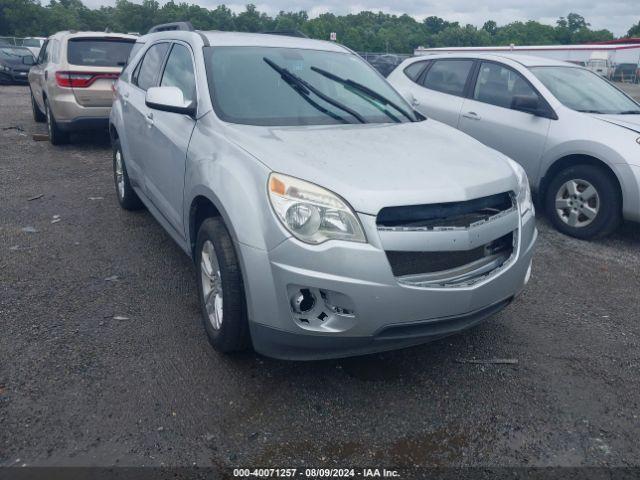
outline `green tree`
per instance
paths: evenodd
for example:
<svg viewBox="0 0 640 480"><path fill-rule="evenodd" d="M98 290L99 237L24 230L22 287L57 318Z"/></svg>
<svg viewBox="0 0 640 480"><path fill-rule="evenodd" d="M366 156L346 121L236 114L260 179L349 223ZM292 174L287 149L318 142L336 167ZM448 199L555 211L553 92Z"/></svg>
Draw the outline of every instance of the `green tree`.
<svg viewBox="0 0 640 480"><path fill-rule="evenodd" d="M639 22L630 28L627 34L628 37L640 37L640 20Z"/></svg>
<svg viewBox="0 0 640 480"><path fill-rule="evenodd" d="M497 32L498 28L496 21L490 20L485 22L482 28L485 31L490 35L494 37Z"/></svg>
<svg viewBox="0 0 640 480"><path fill-rule="evenodd" d="M357 51L410 53L418 46L474 46L515 44L520 45L584 43L614 39L612 32L605 30L591 30L589 23L580 15L574 12L558 19L555 26L545 25L535 21L515 22L500 26L490 19L479 29L472 25L461 26L458 22L449 22L437 16L430 16L419 22L409 15L396 15L369 11L339 16L329 13L310 19L305 11L291 12L281 11L273 18L258 10L255 5L249 4L243 12L236 14L223 4L211 10L182 0L170 0L160 6L157 0L143 0L141 4L130 0L116 0L115 6L105 6L90 10L79 0L52 0L44 7L37 0L0 0L0 35L47 35L63 29L102 30L108 28L112 31L145 33L154 24L185 20L190 21L199 30L233 30L253 32L276 30L299 30L314 38L328 40L331 32L337 32L338 41ZM640 22L629 30L629 35L640 35Z"/></svg>

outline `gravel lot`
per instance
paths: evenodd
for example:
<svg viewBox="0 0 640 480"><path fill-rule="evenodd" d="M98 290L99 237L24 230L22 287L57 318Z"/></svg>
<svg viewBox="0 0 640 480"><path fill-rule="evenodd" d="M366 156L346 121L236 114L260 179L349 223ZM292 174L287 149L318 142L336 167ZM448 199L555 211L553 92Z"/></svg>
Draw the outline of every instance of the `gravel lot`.
<svg viewBox="0 0 640 480"><path fill-rule="evenodd" d="M80 136L71 146L59 147L33 140L31 134L46 130L32 121L27 87L0 87L0 419L0 465L203 465L224 468L232 466L333 466L492 465L525 466L640 465L640 226L628 224L608 240L589 243L563 237L539 217L540 236L530 286L507 310L473 330L425 346L368 357L312 363L291 363L271 360L252 353L230 356L218 355L207 342L199 316L192 264L147 212L130 213L119 210L113 189L110 147L106 135ZM495 358L517 359L517 365L468 364L459 360Z"/></svg>

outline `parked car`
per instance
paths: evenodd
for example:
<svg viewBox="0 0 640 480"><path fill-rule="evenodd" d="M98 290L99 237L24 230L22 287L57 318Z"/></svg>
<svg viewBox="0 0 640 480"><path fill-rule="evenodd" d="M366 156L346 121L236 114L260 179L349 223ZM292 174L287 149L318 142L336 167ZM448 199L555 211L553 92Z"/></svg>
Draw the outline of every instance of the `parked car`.
<svg viewBox="0 0 640 480"><path fill-rule="evenodd" d="M129 35L98 32L73 32L67 31L57 33L47 39L41 50L39 57L29 72L29 80L33 115L36 122L47 122L50 142L55 145L63 144L69 141L69 133L81 130L107 128L113 93L112 88L126 62L136 37Z"/></svg>
<svg viewBox="0 0 640 480"><path fill-rule="evenodd" d="M606 235L614 230L623 218L640 222L640 105L612 84L593 72L569 63L520 55L467 54L411 58L399 66L389 77L389 81L420 113L459 129L520 163L526 171L533 189L557 229L566 234L585 239Z"/></svg>
<svg viewBox="0 0 640 480"><path fill-rule="evenodd" d="M33 63L34 58L31 52L27 49L22 47L8 46L0 46L0 83L6 84L21 83L26 83L29 70L29 65Z"/></svg>
<svg viewBox="0 0 640 480"><path fill-rule="evenodd" d="M20 45L29 49L32 53L36 59L39 55L40 51L46 39L45 37L26 37L20 40Z"/></svg>
<svg viewBox="0 0 640 480"><path fill-rule="evenodd" d="M130 62L117 82L111 118L115 188L123 209L146 207L195 263L199 301L206 331L213 346L223 352L241 349L250 344L261 354L288 359L313 359L353 355L415 345L471 327L505 307L524 286L530 275L532 251L537 233L526 173L515 162L464 134L433 120L424 121L373 68L351 51L332 42L263 34L179 30L151 33L139 39Z"/></svg>

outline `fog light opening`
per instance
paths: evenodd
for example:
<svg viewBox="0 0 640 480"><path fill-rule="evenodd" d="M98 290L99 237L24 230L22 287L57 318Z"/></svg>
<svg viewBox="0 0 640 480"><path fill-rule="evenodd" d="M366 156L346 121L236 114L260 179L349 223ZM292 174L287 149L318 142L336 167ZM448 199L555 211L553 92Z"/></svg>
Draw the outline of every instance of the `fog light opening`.
<svg viewBox="0 0 640 480"><path fill-rule="evenodd" d="M316 304L316 300L314 296L309 289L303 288L298 291L291 299L291 306L295 313L306 313L312 310Z"/></svg>

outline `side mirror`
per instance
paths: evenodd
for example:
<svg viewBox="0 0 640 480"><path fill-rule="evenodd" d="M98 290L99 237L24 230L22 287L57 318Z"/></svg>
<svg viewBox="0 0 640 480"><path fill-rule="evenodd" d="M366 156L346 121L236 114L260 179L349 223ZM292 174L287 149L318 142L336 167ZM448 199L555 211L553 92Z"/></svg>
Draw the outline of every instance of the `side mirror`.
<svg viewBox="0 0 640 480"><path fill-rule="evenodd" d="M535 115L538 114L540 109L539 100L537 96L529 95L515 95L512 100L511 107L512 109L530 113Z"/></svg>
<svg viewBox="0 0 640 480"><path fill-rule="evenodd" d="M35 65L36 62L34 57L28 55L23 57L22 58L22 63L28 66L32 66Z"/></svg>
<svg viewBox="0 0 640 480"><path fill-rule="evenodd" d="M157 110L193 116L196 112L195 102L186 102L182 92L179 88L171 86L163 87L152 87L147 90L145 98L145 102L148 107Z"/></svg>

